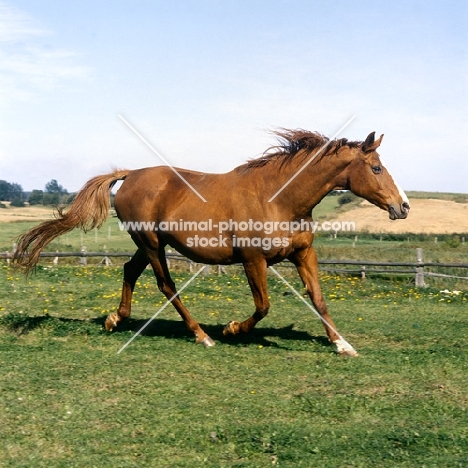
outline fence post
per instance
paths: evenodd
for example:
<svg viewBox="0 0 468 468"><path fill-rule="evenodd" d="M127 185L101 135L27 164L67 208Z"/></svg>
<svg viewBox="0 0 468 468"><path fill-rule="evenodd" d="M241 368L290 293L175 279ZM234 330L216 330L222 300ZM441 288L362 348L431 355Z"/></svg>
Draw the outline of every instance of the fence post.
<svg viewBox="0 0 468 468"><path fill-rule="evenodd" d="M14 256L16 252L17 248L17 244L15 241L12 245L12 256ZM10 262L10 260L8 257L7 259L7 263L9 266ZM8 250L7 253L8 254L9 254Z"/></svg>
<svg viewBox="0 0 468 468"><path fill-rule="evenodd" d="M366 277L366 266L364 265L362 266L361 267L361 279L365 279Z"/></svg>
<svg viewBox="0 0 468 468"><path fill-rule="evenodd" d="M108 249L107 251L105 244L104 246L104 251L105 255L103 259L102 259L100 263L105 265L107 267L113 264L111 260L108 256Z"/></svg>
<svg viewBox="0 0 468 468"><path fill-rule="evenodd" d="M424 268L422 267L417 267L416 270L415 283L416 287L425 287L426 285L424 281ZM417 257L417 263L420 264L423 262L423 250L422 248L418 248L416 249Z"/></svg>
<svg viewBox="0 0 468 468"><path fill-rule="evenodd" d="M84 266L88 265L87 264L87 259L85 255L85 254L87 251L87 250L86 246L82 246L81 249L82 257L81 255L79 263Z"/></svg>

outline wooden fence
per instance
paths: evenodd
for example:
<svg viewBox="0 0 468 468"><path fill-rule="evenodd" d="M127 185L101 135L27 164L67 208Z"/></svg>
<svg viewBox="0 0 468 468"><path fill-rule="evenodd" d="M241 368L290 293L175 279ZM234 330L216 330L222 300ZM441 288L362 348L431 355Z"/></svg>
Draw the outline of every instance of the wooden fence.
<svg viewBox="0 0 468 468"><path fill-rule="evenodd" d="M320 270L329 272L350 274L359 276L364 279L369 274L393 274L415 276L415 285L420 288L425 286L424 277L433 277L450 278L468 280L468 276L457 276L432 272L424 269L428 267L437 268L453 268L468 269L468 263L455 263L423 262L422 249L418 248L416 262L384 262L357 260L319 260ZM59 258L74 257L78 257L80 265L87 265L87 258L94 257L101 258L100 264L107 266L112 264L111 258L118 257L126 257L131 258L135 252L88 252L85 247L79 252L43 252L39 255L43 258L53 258L53 263L58 264ZM187 263L191 272L195 268L196 264L189 259L176 252L167 252L166 254L169 264L173 261L181 261ZM0 252L0 259L4 259L9 263L13 256L13 252ZM215 266L218 274L226 273L223 265ZM289 262L285 261L280 265L288 267L294 266ZM206 265L206 273L211 272L211 266ZM375 267L370 269L367 267Z"/></svg>

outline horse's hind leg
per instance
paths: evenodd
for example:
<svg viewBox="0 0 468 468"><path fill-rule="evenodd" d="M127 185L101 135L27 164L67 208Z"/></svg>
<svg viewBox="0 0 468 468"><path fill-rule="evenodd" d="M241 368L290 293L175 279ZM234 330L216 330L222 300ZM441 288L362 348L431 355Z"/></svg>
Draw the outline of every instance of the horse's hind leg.
<svg viewBox="0 0 468 468"><path fill-rule="evenodd" d="M124 265L124 277L122 291L121 301L117 312L110 314L105 321L105 328L107 331L111 331L117 326L119 322L128 318L131 312L131 303L134 287L137 280L149 263L149 261L143 249L138 249L130 261Z"/></svg>
<svg viewBox="0 0 468 468"><path fill-rule="evenodd" d="M223 333L225 335L243 333L247 333L261 320L267 315L270 305L268 297L267 284L267 266L266 261L263 259L255 262L244 263L244 268L254 300L256 308L255 313L246 320L242 322L232 321L224 328Z"/></svg>
<svg viewBox="0 0 468 468"><path fill-rule="evenodd" d="M200 343L207 347L215 345L215 343L202 329L197 321L193 319L189 312L180 299L173 281L168 270L165 254L164 247L159 247L158 251L148 250L147 254L154 271L156 277L159 290L165 295L168 300L171 300L172 304L181 316L183 319L188 329L194 333L196 339L196 343Z"/></svg>

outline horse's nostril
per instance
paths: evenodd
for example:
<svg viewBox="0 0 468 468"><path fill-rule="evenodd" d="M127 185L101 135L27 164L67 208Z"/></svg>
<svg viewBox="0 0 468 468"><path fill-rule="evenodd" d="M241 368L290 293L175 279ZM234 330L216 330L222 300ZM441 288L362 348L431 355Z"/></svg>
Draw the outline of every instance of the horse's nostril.
<svg viewBox="0 0 468 468"><path fill-rule="evenodd" d="M410 206L409 203L405 202L402 205L402 207L404 211L408 211L410 210Z"/></svg>

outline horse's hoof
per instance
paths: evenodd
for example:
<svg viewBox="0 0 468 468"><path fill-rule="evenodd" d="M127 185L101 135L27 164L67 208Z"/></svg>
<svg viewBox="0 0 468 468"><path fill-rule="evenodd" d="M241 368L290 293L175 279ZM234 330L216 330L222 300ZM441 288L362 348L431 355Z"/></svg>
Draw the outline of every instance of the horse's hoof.
<svg viewBox="0 0 468 468"><path fill-rule="evenodd" d="M238 333L239 329L239 324L241 324L237 321L232 321L228 323L223 330L223 334L224 336L231 335L235 335Z"/></svg>
<svg viewBox="0 0 468 468"><path fill-rule="evenodd" d="M355 357L359 356L355 349L343 338L341 336L339 339L334 342L334 343L337 347L337 351L340 356L351 357Z"/></svg>
<svg viewBox="0 0 468 468"><path fill-rule="evenodd" d="M215 342L207 335L204 339L198 342L206 347L210 347L215 346Z"/></svg>
<svg viewBox="0 0 468 468"><path fill-rule="evenodd" d="M116 319L116 314L110 314L107 318L104 324L105 329L107 332L111 332L118 324L118 322Z"/></svg>

